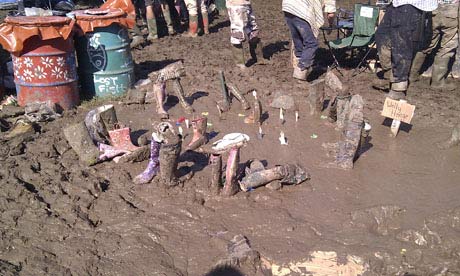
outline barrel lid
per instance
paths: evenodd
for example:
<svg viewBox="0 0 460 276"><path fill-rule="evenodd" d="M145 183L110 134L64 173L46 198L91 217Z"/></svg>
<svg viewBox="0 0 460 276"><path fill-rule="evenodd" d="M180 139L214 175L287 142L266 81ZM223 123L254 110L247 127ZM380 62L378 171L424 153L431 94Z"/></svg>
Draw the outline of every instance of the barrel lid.
<svg viewBox="0 0 460 276"><path fill-rule="evenodd" d="M59 26L66 25L70 24L72 19L67 17L57 16L7 16L4 21L9 24L15 25L26 26L44 27L49 26Z"/></svg>
<svg viewBox="0 0 460 276"><path fill-rule="evenodd" d="M96 20L113 19L116 18L125 17L127 13L120 9L111 9L95 8L97 9L78 10L73 12L77 21L83 20L87 21Z"/></svg>

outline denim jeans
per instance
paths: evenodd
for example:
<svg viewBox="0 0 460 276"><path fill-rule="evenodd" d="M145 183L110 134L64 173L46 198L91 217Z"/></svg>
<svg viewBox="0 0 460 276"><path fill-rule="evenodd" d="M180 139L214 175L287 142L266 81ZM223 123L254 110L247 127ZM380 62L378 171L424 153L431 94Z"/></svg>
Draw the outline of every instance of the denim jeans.
<svg viewBox="0 0 460 276"><path fill-rule="evenodd" d="M289 13L285 12L285 19L288 26L290 30L295 50L294 52L295 56L299 59L299 63L298 67L303 70L308 68L312 66L315 56L315 54L319 46L317 40L312 31L310 24L306 21L300 18Z"/></svg>

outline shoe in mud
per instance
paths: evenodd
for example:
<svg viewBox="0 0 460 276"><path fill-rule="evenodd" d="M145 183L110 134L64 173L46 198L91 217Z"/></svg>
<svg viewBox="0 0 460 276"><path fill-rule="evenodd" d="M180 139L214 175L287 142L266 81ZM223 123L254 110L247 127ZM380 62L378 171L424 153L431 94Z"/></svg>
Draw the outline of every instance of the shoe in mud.
<svg viewBox="0 0 460 276"><path fill-rule="evenodd" d="M286 164L288 165L277 166L273 168L269 169L263 169L259 168L260 166L255 169L250 169L248 174L240 182L240 186L241 190L245 192L258 187L266 185L275 180L279 180L281 184L299 184L309 179L310 179L310 175L303 168L298 165L292 164Z"/></svg>
<svg viewBox="0 0 460 276"><path fill-rule="evenodd" d="M144 38L142 36L138 35L135 36L134 35L130 44L130 48L135 48L142 45L144 42Z"/></svg>
<svg viewBox="0 0 460 276"><path fill-rule="evenodd" d="M133 180L135 184L145 184L150 182L158 173L160 169L159 159L159 155L161 144L161 140L160 138L159 140L155 134L156 133L152 134L152 138L150 148L150 153L149 162L145 170L140 174L136 176Z"/></svg>
<svg viewBox="0 0 460 276"><path fill-rule="evenodd" d="M293 71L293 78L298 79L296 80L306 81L310 70L308 69L302 69L298 67L295 67Z"/></svg>
<svg viewBox="0 0 460 276"><path fill-rule="evenodd" d="M207 120L206 116L195 120L192 120L193 136L191 141L186 148L186 150L190 150L191 151L195 150L208 142L207 133L206 135L207 124Z"/></svg>

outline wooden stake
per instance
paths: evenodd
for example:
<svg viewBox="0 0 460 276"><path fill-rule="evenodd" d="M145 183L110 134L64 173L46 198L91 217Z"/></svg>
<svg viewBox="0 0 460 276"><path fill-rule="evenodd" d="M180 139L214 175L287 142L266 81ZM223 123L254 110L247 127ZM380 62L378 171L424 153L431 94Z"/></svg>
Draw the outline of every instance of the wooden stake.
<svg viewBox="0 0 460 276"><path fill-rule="evenodd" d="M396 137L399 131L400 125L401 125L401 121L397 120L393 119L395 120L392 120L391 129L392 137ZM407 101L405 100L400 100L400 102L407 103Z"/></svg>

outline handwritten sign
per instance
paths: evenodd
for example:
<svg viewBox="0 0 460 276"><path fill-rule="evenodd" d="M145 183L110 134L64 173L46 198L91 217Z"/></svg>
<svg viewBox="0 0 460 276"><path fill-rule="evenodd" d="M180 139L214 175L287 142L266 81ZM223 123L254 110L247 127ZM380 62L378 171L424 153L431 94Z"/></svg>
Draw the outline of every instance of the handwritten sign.
<svg viewBox="0 0 460 276"><path fill-rule="evenodd" d="M373 16L373 10L374 12L373 8L369 7L361 7L360 16L368 18L372 18Z"/></svg>
<svg viewBox="0 0 460 276"><path fill-rule="evenodd" d="M415 106L409 104L405 102L393 100L389 98L386 98L383 109L381 115L392 119L404 122L408 124L410 124L411 121L413 117L415 109Z"/></svg>

